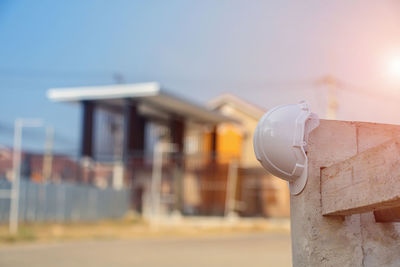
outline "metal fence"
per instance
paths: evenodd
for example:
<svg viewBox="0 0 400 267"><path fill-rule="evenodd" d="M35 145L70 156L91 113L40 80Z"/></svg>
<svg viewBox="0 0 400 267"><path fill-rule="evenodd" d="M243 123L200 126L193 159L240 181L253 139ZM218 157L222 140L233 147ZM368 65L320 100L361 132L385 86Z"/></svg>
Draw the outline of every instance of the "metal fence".
<svg viewBox="0 0 400 267"><path fill-rule="evenodd" d="M102 189L87 185L65 183L55 184L50 183L44 184L39 184L22 178L20 184L19 207L19 221L25 222L48 221L62 222L85 221L91 221L110 218L112 219L121 217L130 209L130 190L126 188L118 190L111 188ZM9 218L10 199L0 199L0 222L7 222ZM11 189L11 183L5 179L0 179L0 189Z"/></svg>
<svg viewBox="0 0 400 267"><path fill-rule="evenodd" d="M155 165L154 154L138 153L129 156L125 163L120 160L101 161L101 159L77 159L64 155L53 155L48 176L43 174L45 160L43 155L24 153L20 174L30 179L21 179L19 205L19 221L57 221L61 222L76 221L86 221L120 217L131 208L150 220L155 214L164 216L179 213L192 216L203 215L221 216L236 213L241 216L265 216L280 217L289 215L289 198L286 184L268 174L260 167L242 167L239 160L229 155L205 153L186 154L164 151L158 151L160 158ZM13 179L11 154L7 157L0 158L0 190L10 188L9 180ZM10 200L0 198L0 222L7 222L9 215Z"/></svg>

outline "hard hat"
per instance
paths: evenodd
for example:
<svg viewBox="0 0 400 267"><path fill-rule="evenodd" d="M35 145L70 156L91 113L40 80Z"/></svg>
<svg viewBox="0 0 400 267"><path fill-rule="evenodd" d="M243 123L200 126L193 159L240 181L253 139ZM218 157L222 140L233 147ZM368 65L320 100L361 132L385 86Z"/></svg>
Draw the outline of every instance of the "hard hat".
<svg viewBox="0 0 400 267"><path fill-rule="evenodd" d="M296 195L300 193L306 185L307 179L307 160L306 149L308 134L319 125L319 120L317 115L311 112L306 102L300 102L299 104L281 105L270 110L262 117L257 126L255 131L253 144L256 157L260 162L264 168L274 175L288 181L291 194Z"/></svg>

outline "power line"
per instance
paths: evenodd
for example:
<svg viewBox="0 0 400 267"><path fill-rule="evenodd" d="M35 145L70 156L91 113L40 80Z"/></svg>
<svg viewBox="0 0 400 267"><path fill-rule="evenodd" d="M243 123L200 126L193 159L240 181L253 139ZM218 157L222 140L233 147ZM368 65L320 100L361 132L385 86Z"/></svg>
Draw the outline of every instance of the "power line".
<svg viewBox="0 0 400 267"><path fill-rule="evenodd" d="M383 101L395 102L397 103L400 99L400 95L396 95L392 94L393 95L379 93L375 90L374 89L355 85L346 81L341 80L333 77L334 80L335 78L335 84L333 84L338 91L342 91L347 92L354 93L376 99L380 99ZM320 81L321 80L317 80L316 86L323 85L321 84L318 85L318 81Z"/></svg>
<svg viewBox="0 0 400 267"><path fill-rule="evenodd" d="M162 80L168 80L177 83L189 83L197 86L200 84L210 83L220 87L222 83L227 88L245 89L249 91L271 88L288 91L301 90L314 90L322 84L317 82L322 79L306 79L289 81L265 80L256 81L252 80L221 80L213 78L206 79L202 78L173 77L173 75L163 76ZM11 68L0 67L0 78L15 78L28 80L33 79L51 80L52 79L69 79L98 78L102 77L116 83L128 83L126 77L134 77L134 74L127 74L123 72L108 70L110 71L101 71L93 70L89 71L77 70L47 70ZM337 82L336 90L351 92L392 102L400 100L400 96L394 96L378 94L376 91L366 87L356 86L348 82L334 78ZM22 90L26 88L18 87L12 90ZM30 88L40 88L31 85ZM160 78L160 74L154 76Z"/></svg>
<svg viewBox="0 0 400 267"><path fill-rule="evenodd" d="M37 76L41 77L45 76L50 77L54 77L77 76L111 76L115 73L118 72L114 70L104 71L100 71L66 70L60 70L32 69L14 68L10 68L0 67L0 76Z"/></svg>

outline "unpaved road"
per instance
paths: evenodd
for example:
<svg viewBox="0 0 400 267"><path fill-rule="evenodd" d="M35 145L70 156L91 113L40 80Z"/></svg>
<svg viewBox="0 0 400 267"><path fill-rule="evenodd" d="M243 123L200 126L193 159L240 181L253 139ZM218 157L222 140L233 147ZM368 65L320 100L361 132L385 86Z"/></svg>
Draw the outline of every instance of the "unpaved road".
<svg viewBox="0 0 400 267"><path fill-rule="evenodd" d="M213 267L222 267L227 266L231 267L286 266L291 266L290 239L289 234L277 234L254 233L250 234L241 234L226 236L217 236L189 238L153 238L133 240L114 240L80 241L46 244L24 244L14 245L0 249L0 267L14 267L21 266L38 267L69 266L78 267L82 266L89 267L112 267L125 266L154 267L158 266L189 267L198 267L202 266Z"/></svg>

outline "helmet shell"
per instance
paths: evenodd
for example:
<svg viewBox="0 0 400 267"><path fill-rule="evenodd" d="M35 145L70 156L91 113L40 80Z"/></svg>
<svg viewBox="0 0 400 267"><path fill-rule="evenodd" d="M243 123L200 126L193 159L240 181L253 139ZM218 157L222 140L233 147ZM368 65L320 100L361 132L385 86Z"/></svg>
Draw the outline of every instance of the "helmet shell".
<svg viewBox="0 0 400 267"><path fill-rule="evenodd" d="M315 118L319 119L311 112L306 102L301 103L278 106L268 111L260 120L256 128L254 136L254 149L256 157L260 162L264 168L274 175L288 181L291 193L296 194L300 193L306 184L307 176L307 156L305 152L307 129L306 124L310 119Z"/></svg>

